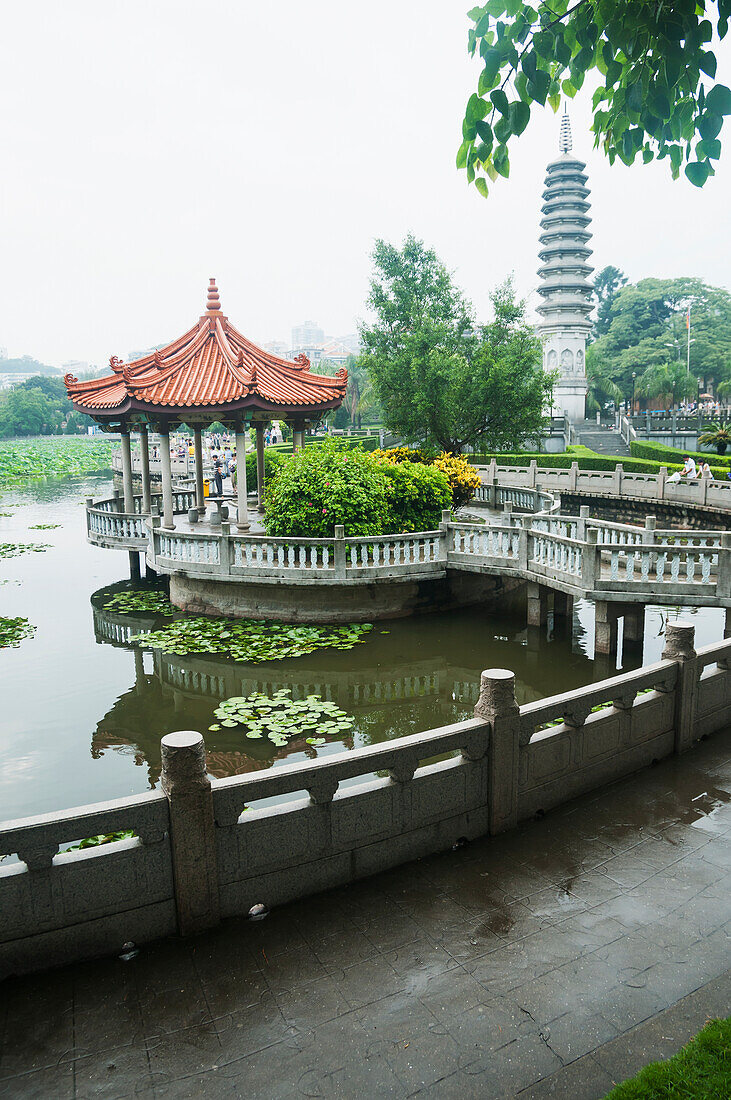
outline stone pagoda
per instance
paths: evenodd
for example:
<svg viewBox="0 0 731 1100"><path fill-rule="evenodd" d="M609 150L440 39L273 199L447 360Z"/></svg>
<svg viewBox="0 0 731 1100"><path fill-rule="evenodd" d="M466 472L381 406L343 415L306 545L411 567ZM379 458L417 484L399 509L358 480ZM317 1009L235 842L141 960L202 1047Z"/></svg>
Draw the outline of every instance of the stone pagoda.
<svg viewBox="0 0 731 1100"><path fill-rule="evenodd" d="M535 329L544 342L544 370L549 371L559 370L559 376L554 391L552 411L558 415L565 413L571 421L584 420L587 388L585 361L586 340L591 330L592 290L589 277L593 269L587 261L592 254L588 244L591 237L589 192L584 163L571 154L572 142L568 113L562 116L559 144L561 155L547 166L543 199L539 258L541 283L538 290L543 300L537 311L544 318Z"/></svg>

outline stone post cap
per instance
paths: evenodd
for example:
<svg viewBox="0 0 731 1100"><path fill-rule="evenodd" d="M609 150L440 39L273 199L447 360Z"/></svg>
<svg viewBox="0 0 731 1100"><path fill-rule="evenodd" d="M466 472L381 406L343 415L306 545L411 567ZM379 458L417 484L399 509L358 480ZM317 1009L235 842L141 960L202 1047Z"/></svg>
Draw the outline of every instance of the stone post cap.
<svg viewBox="0 0 731 1100"><path fill-rule="evenodd" d="M666 635L665 644L662 655L662 659L673 660L685 660L694 658L696 654L694 643L695 628L694 624L686 620L677 620L666 624Z"/></svg>
<svg viewBox="0 0 731 1100"><path fill-rule="evenodd" d="M590 518L590 507L587 505L580 505L580 518Z"/></svg>
<svg viewBox="0 0 731 1100"><path fill-rule="evenodd" d="M441 514L442 518L442 523L447 524L451 522L451 509L443 509Z"/></svg>
<svg viewBox="0 0 731 1100"><path fill-rule="evenodd" d="M334 535L335 539L344 539L344 525L335 525L334 531Z"/></svg>
<svg viewBox="0 0 731 1100"><path fill-rule="evenodd" d="M162 736L161 743L163 750L173 750L199 748L204 742L203 736L197 731L179 731Z"/></svg>
<svg viewBox="0 0 731 1100"><path fill-rule="evenodd" d="M515 697L515 674L510 670L498 668L492 668L483 671L481 675L480 695L474 710L474 717L491 721L501 716L515 716L518 712L518 706Z"/></svg>
<svg viewBox="0 0 731 1100"><path fill-rule="evenodd" d="M161 737L162 770L161 781L163 791L167 794L189 790L207 785L205 744L202 735L196 731L177 731Z"/></svg>
<svg viewBox="0 0 731 1100"><path fill-rule="evenodd" d="M596 544L598 541L598 532L596 528L592 527L586 531L586 542Z"/></svg>
<svg viewBox="0 0 731 1100"><path fill-rule="evenodd" d="M657 522L657 518L654 514L645 516L644 525L646 529L655 529Z"/></svg>

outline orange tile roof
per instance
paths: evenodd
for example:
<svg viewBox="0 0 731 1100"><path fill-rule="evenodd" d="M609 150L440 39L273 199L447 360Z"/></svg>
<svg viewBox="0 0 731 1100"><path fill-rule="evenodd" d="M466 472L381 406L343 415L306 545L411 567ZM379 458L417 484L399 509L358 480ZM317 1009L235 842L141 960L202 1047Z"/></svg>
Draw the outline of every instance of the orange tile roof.
<svg viewBox="0 0 731 1100"><path fill-rule="evenodd" d="M111 374L103 378L80 382L68 373L64 380L70 397L77 409L104 420L136 411L159 412L198 409L270 411L281 416L289 412L306 415L338 407L344 398L347 384L347 372L342 368L333 378L312 373L306 355L298 356L294 362L279 358L256 346L239 333L222 313L215 280L211 278L208 293L207 310L197 323L181 337L159 350L126 364L114 357L110 360Z"/></svg>

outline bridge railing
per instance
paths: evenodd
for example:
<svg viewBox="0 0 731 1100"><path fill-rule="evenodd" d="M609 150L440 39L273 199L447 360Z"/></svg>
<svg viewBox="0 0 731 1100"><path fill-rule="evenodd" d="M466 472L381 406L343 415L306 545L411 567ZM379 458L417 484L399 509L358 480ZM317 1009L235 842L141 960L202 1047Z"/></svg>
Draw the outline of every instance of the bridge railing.
<svg viewBox="0 0 731 1100"><path fill-rule="evenodd" d="M17 859L0 867L0 977L115 950L129 937L139 944L165 935L201 931L260 902L271 907L452 847L457 841L501 833L560 804L690 748L697 739L728 728L731 717L731 639L695 651L692 624L668 622L663 659L656 664L563 694L518 707L512 672L495 668L483 672L472 719L375 745L285 764L267 771L208 781L203 739L198 734L174 733L162 739L162 791L0 824L0 853ZM91 836L127 829L137 837L86 851L60 852L64 845Z"/></svg>

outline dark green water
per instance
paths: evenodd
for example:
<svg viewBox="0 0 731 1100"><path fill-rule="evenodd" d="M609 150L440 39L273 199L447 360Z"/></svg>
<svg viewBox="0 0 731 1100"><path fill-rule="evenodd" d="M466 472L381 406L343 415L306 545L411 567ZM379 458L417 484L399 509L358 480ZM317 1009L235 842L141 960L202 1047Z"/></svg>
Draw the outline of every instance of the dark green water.
<svg viewBox="0 0 731 1100"><path fill-rule="evenodd" d="M520 702L576 688L612 671L593 665L593 606L577 603L571 636L553 637L549 630L527 632L522 615L500 614L481 608L376 624L364 643L349 651L325 650L299 658L253 665L203 657L173 657L126 644L126 635L155 622L148 617L114 615L99 609L100 593L126 582L127 554L89 546L85 537L84 496L107 496L112 486L108 480L79 479L4 491L0 496L0 511L13 514L0 520L0 542L45 542L52 549L0 562L0 615L26 617L38 627L35 636L16 649L0 650L2 714L0 741L0 820L142 792L159 781L160 737L171 730L196 729L205 734L210 772L218 777L255 771L272 765L373 743L439 726L472 715L481 669L497 666L514 670ZM352 734L316 749L297 739L279 751L268 741L252 742L236 731L209 732L215 706L223 699L256 691L267 693L287 686L295 698L314 693L333 700L356 720ZM625 655L624 668L660 659L664 619L681 612L650 608L646 616L644 652ZM682 612L695 621L698 645L722 638L722 612L715 609ZM60 523L57 530L28 530L37 523Z"/></svg>

